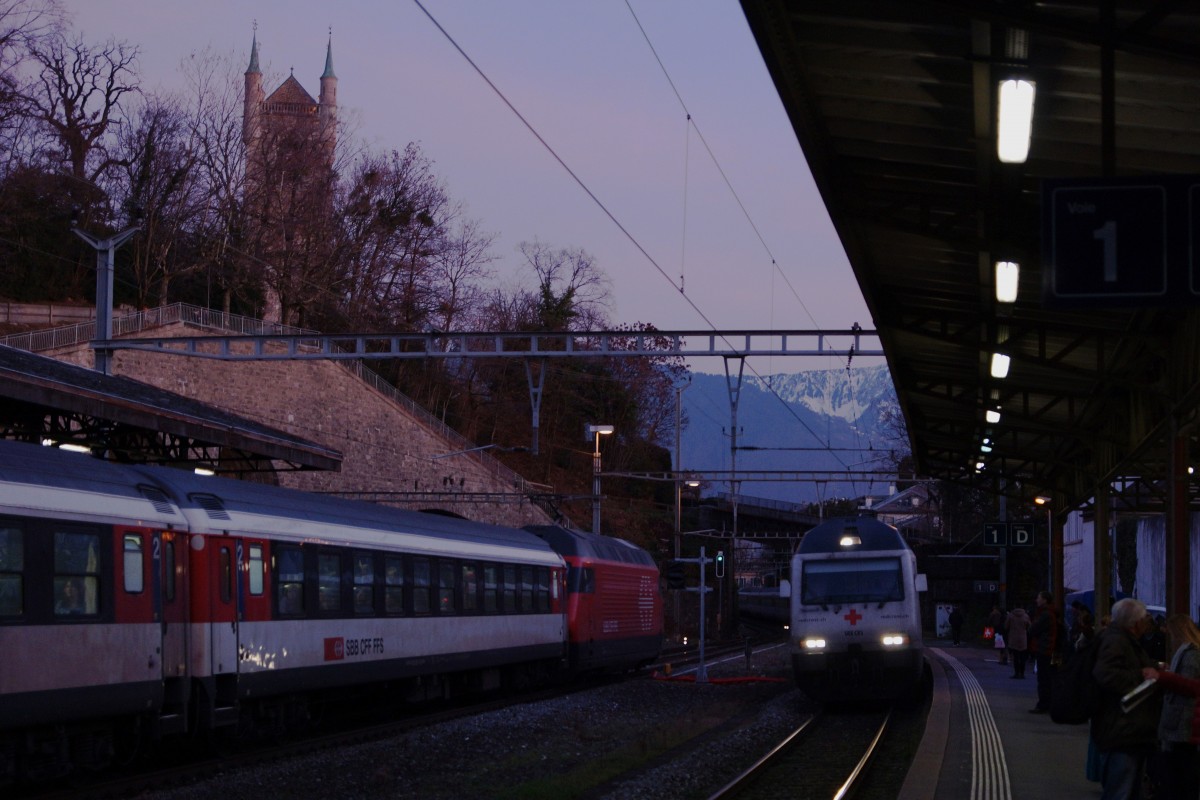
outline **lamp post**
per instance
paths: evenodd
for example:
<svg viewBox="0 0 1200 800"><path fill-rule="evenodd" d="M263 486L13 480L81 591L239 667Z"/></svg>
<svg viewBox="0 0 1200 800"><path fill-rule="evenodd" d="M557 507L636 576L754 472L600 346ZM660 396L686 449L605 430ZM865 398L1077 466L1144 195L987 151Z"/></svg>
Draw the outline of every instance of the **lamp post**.
<svg viewBox="0 0 1200 800"><path fill-rule="evenodd" d="M138 224L106 239L100 239L73 226L72 231L80 238L90 245L97 253L95 337L106 342L112 339L113 262L115 250L127 241L141 228ZM105 347L98 347L95 352L95 369L105 375L111 374L111 352Z"/></svg>
<svg viewBox="0 0 1200 800"><path fill-rule="evenodd" d="M1052 498L1048 496L1036 496L1033 501L1040 506L1045 506L1047 518L1047 529L1046 533L1047 551L1047 567L1048 571L1046 585L1047 590L1054 592L1056 588L1054 585L1053 546L1053 535L1052 531L1053 525L1053 513L1051 503ZM1058 598L1061 603L1063 598Z"/></svg>
<svg viewBox="0 0 1200 800"><path fill-rule="evenodd" d="M600 440L601 435L611 435L615 428L611 425L587 425L585 429L586 439L594 439L593 464L593 496L592 531L595 535L600 533L600 485L601 465Z"/></svg>

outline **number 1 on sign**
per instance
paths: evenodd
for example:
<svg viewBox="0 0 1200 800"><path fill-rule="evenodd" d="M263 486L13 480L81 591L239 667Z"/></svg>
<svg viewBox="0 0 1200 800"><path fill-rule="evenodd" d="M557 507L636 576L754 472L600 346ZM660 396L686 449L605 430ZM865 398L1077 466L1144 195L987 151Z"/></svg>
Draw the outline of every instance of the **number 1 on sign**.
<svg viewBox="0 0 1200 800"><path fill-rule="evenodd" d="M1101 227L1093 231L1093 239L1103 242L1104 281L1111 284L1117 280L1117 236L1116 223L1113 219L1104 223Z"/></svg>

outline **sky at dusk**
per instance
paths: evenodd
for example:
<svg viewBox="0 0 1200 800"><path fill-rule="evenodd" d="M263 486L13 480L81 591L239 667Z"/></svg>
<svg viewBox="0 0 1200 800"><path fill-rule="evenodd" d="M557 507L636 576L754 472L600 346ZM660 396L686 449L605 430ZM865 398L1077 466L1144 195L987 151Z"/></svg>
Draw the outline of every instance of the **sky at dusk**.
<svg viewBox="0 0 1200 800"><path fill-rule="evenodd" d="M537 239L555 248L583 248L612 281L613 324L647 322L666 330L848 329L853 323L875 328L738 3L733 0L619 0L568 2L557 0L262 0L62 0L78 31L94 44L115 36L138 46L142 86L176 90L182 83L179 63L207 47L247 62L255 23L266 92L270 93L290 70L315 98L331 28L340 115L371 148L381 152L417 143L452 197L495 238L497 280L511 283L523 268L517 244ZM594 201L425 14L423 6L591 192ZM845 366L833 358L778 360L758 370L787 372ZM720 358L692 365L703 372L722 372Z"/></svg>

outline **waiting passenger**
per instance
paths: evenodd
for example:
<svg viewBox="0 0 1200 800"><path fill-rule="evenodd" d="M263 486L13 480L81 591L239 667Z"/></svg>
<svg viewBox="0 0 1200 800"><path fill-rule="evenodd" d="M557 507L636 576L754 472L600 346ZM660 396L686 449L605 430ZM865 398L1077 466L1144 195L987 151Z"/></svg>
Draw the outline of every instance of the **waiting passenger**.
<svg viewBox="0 0 1200 800"><path fill-rule="evenodd" d="M68 578L62 584L59 597L55 606L55 615L71 615L84 613L84 602L83 591L78 578Z"/></svg>

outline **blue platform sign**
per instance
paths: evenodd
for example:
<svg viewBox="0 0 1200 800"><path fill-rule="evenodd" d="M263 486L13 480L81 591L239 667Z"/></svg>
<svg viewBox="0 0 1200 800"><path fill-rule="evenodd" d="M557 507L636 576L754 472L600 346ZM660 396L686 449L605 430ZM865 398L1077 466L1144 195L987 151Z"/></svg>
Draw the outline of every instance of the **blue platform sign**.
<svg viewBox="0 0 1200 800"><path fill-rule="evenodd" d="M1052 307L1134 306L1182 305L1200 302L1200 259L1195 254L1200 238L1200 178L1185 176L1141 176L1133 178L1117 178L1044 181L1042 188L1043 304Z"/></svg>

